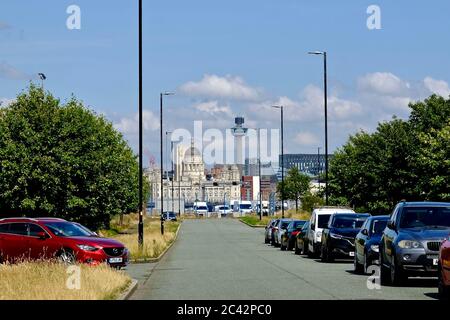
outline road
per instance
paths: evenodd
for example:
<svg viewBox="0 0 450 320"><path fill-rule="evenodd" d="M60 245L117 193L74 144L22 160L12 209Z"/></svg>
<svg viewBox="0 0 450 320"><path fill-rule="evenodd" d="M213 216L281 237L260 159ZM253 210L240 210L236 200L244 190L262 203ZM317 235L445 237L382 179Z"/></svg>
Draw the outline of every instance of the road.
<svg viewBox="0 0 450 320"><path fill-rule="evenodd" d="M314 259L295 255L291 252L284 252L263 243L264 230L249 227L234 219L206 219L202 220L186 220L182 224L178 240L160 262L153 264L138 264L128 266L128 272L139 281L139 286L131 299L180 299L184 300L201 299L222 299L226 300L235 299L387 299L437 299L436 283L435 279L411 279L406 287L397 288L387 287L371 290L367 288L368 276L352 274L353 266L351 262L340 261L330 264L326 264Z"/></svg>

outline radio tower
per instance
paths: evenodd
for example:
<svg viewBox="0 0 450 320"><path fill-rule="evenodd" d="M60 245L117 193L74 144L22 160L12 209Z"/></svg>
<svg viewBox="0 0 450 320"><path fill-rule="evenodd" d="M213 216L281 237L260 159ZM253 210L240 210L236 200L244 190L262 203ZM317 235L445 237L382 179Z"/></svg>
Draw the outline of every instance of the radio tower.
<svg viewBox="0 0 450 320"><path fill-rule="evenodd" d="M231 130L232 133L235 138L236 146L236 153L235 162L238 166L240 170L240 174L242 175L242 168L244 163L243 156L243 139L247 133L248 129L243 127L244 123L244 118L242 117L236 117L235 120L235 125Z"/></svg>

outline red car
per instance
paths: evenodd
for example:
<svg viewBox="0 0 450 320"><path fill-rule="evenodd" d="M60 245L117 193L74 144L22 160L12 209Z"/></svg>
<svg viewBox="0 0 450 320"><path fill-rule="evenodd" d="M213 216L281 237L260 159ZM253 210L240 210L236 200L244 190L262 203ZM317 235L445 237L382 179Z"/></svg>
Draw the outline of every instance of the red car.
<svg viewBox="0 0 450 320"><path fill-rule="evenodd" d="M449 297L450 291L450 235L442 244L440 249L439 262L439 292L442 297Z"/></svg>
<svg viewBox="0 0 450 320"><path fill-rule="evenodd" d="M48 259L57 258L64 262L69 263L77 262L91 264L99 264L105 262L111 266L119 268L127 265L129 257L129 253L123 244L115 240L106 238L102 238L82 225L57 218L8 218L6 219L0 219L0 262L7 261L13 262L25 259Z"/></svg>

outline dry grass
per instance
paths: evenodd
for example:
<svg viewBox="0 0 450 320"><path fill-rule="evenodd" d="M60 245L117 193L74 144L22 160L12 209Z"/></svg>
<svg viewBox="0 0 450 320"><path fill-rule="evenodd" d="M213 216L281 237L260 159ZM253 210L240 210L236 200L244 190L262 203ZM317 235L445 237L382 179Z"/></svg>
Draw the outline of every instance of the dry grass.
<svg viewBox="0 0 450 320"><path fill-rule="evenodd" d="M130 215L124 217L124 222L122 226L118 223L118 218L116 218L111 221L111 225L116 230L127 230L120 233L110 234L112 232L103 230L101 234L115 239L123 243L127 247L130 252L130 260L146 260L156 258L174 241L176 233L179 227L179 222L170 222L166 221L164 224L165 226L164 235L161 235L160 222L159 218L146 218L144 221L144 245L141 249L138 245L138 236L137 231L138 219L138 215Z"/></svg>
<svg viewBox="0 0 450 320"><path fill-rule="evenodd" d="M106 265L95 266L81 265L77 265L80 269L80 289L69 289L67 283L71 276L67 265L49 261L40 261L38 262L27 262L9 265L9 264L0 265L0 300L102 300L115 299L129 286L131 279L124 273L113 269Z"/></svg>

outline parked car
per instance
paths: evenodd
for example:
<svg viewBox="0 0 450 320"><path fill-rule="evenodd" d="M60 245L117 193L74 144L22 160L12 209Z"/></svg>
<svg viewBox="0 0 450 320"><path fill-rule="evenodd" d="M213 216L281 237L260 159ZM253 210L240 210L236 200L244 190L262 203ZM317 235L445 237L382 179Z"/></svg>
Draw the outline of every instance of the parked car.
<svg viewBox="0 0 450 320"><path fill-rule="evenodd" d="M406 281L409 276L438 276L439 252L442 241L447 237L450 231L450 203L428 202L401 202L396 206L391 215L386 228L383 233L380 245L381 282L384 284L399 285Z"/></svg>
<svg viewBox="0 0 450 320"><path fill-rule="evenodd" d="M323 228L327 226L330 216L334 213L354 213L354 211L350 209L344 208L326 207L322 207L313 210L310 220L310 226L308 230L307 242L308 246L307 254L311 257L318 256L321 251L321 244L322 234Z"/></svg>
<svg viewBox="0 0 450 320"><path fill-rule="evenodd" d="M450 298L450 237L449 235L442 244L440 249L438 269L439 289L439 293L442 298Z"/></svg>
<svg viewBox="0 0 450 320"><path fill-rule="evenodd" d="M366 213L361 214L353 213L333 213L330 218L327 226L323 230L321 242L321 262L332 262L336 258L340 257L353 259L355 252L355 238L364 223L371 215Z"/></svg>
<svg viewBox="0 0 450 320"><path fill-rule="evenodd" d="M294 220L289 223L285 232L281 235L280 248L282 250L287 250L289 251L293 249L297 234L298 234L302 227L306 222L305 220Z"/></svg>
<svg viewBox="0 0 450 320"><path fill-rule="evenodd" d="M276 232L278 229L280 222L281 219L276 219L273 224L271 228L270 235L270 242L272 246L275 246L275 236Z"/></svg>
<svg viewBox="0 0 450 320"><path fill-rule="evenodd" d="M106 238L102 238L98 236L93 232L79 224L56 218L9 218L5 219L0 219L0 261L16 262L25 259L48 259L57 258L66 263L73 263L77 261L81 263L93 264L97 264L105 262L114 267L123 267L127 265L129 258L129 253L126 247L121 243L115 240Z"/></svg>
<svg viewBox="0 0 450 320"><path fill-rule="evenodd" d="M355 273L367 273L369 265L379 265L379 244L381 240L381 237L389 219L389 216L374 216L367 219L361 228L360 232L357 235L355 241L355 246L354 269Z"/></svg>
<svg viewBox="0 0 450 320"><path fill-rule="evenodd" d="M222 216L227 216L227 215L232 213L232 212L231 208L227 205L217 205L216 207L215 205L214 211Z"/></svg>
<svg viewBox="0 0 450 320"><path fill-rule="evenodd" d="M307 241L308 241L307 236L309 229L310 222L308 220L302 227L298 234L297 234L294 246L295 254L302 254L302 255L307 253L308 244Z"/></svg>
<svg viewBox="0 0 450 320"><path fill-rule="evenodd" d="M274 246L278 247L279 246L281 245L281 238L283 234L287 231L287 228L292 219L288 219L287 218L283 219L280 219L280 220L277 226L273 235L274 241Z"/></svg>
<svg viewBox="0 0 450 320"><path fill-rule="evenodd" d="M265 228L265 243L267 244L271 242L272 233L272 229L276 221L276 219L273 219L269 221Z"/></svg>
<svg viewBox="0 0 450 320"><path fill-rule="evenodd" d="M177 221L177 216L175 212L169 211L168 212L164 212L163 215L163 220L168 221Z"/></svg>

